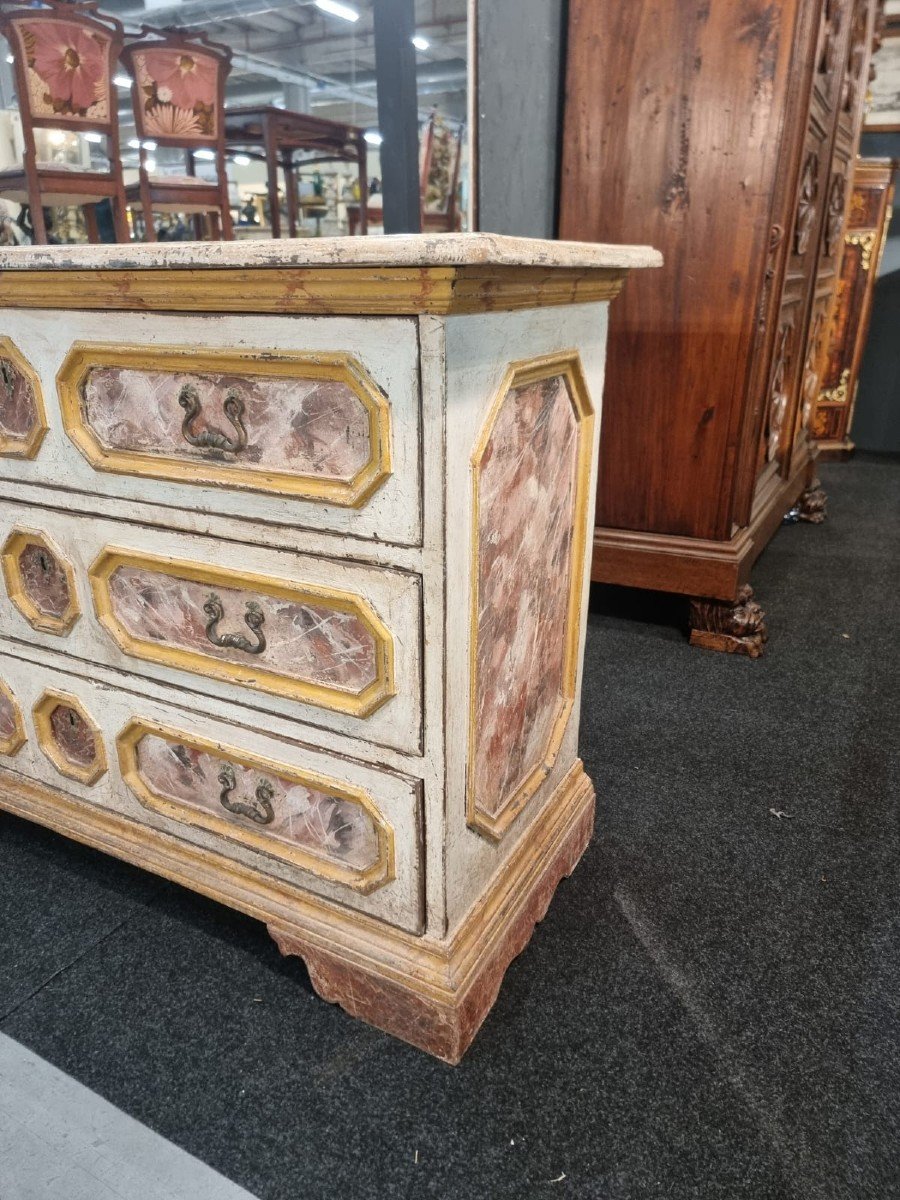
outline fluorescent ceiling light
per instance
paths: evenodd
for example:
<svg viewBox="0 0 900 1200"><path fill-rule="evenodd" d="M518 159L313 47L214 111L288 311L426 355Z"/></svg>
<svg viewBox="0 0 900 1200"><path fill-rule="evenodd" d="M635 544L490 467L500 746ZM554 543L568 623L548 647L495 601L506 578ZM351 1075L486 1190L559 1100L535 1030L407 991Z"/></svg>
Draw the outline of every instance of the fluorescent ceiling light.
<svg viewBox="0 0 900 1200"><path fill-rule="evenodd" d="M127 144L130 149L137 150L139 149L141 144L139 140L135 138L129 140Z"/></svg>
<svg viewBox="0 0 900 1200"><path fill-rule="evenodd" d="M235 154L232 158L233 164L240 166L246 166L250 165L251 159L248 155L242 154Z"/></svg>
<svg viewBox="0 0 900 1200"><path fill-rule="evenodd" d="M11 65L14 64L14 58L12 54L6 54L6 63Z"/></svg>
<svg viewBox="0 0 900 1200"><path fill-rule="evenodd" d="M113 81L116 86L122 88L130 88L132 83L131 77L120 74L119 75L115 75Z"/></svg>
<svg viewBox="0 0 900 1200"><path fill-rule="evenodd" d="M383 143L383 138L379 131L375 130L367 130L364 134L364 138L367 143L372 145L379 146Z"/></svg>
<svg viewBox="0 0 900 1200"><path fill-rule="evenodd" d="M215 161L216 156L214 151L210 149L199 149L194 152L195 159L205 161Z"/></svg>
<svg viewBox="0 0 900 1200"><path fill-rule="evenodd" d="M158 147L156 142L151 140L147 140L142 143L143 147L146 151L151 152L155 151Z"/></svg>
<svg viewBox="0 0 900 1200"><path fill-rule="evenodd" d="M323 11L351 22L355 22L359 19L360 13L355 9L337 0L315 0L316 7Z"/></svg>
<svg viewBox="0 0 900 1200"><path fill-rule="evenodd" d="M85 141L91 143L97 144L101 143L103 139L103 135L98 132L85 132L83 135Z"/></svg>
<svg viewBox="0 0 900 1200"><path fill-rule="evenodd" d="M427 50L430 46L430 42L422 36L417 35L412 37L411 41L415 48L421 51Z"/></svg>
<svg viewBox="0 0 900 1200"><path fill-rule="evenodd" d="M144 165L146 172L152 174L157 170L157 162L153 157L145 159Z"/></svg>

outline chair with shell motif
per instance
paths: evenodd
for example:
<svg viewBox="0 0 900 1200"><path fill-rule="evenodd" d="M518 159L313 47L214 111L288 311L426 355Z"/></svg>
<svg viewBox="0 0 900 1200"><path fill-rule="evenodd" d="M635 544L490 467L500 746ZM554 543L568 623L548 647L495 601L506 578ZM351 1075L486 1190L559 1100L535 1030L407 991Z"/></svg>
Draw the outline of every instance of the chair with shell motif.
<svg viewBox="0 0 900 1200"><path fill-rule="evenodd" d="M174 29L157 29L144 25L136 38L127 41L121 57L132 77L132 98L138 137L141 143L139 181L125 189L129 205L142 205L146 240L156 241L153 212L193 214L199 229L199 214L208 214L213 237L233 238L225 160L224 125L224 85L231 68L232 50L201 35ZM147 140L161 146L185 149L188 173L180 175L161 175L147 170ZM195 175L195 154L200 150L214 153L217 178L213 183Z"/></svg>
<svg viewBox="0 0 900 1200"><path fill-rule="evenodd" d="M43 206L82 206L90 241L99 241L95 204L110 199L117 242L129 241L119 149L118 110L113 75L123 41L123 25L113 18L97 14L97 3L66 0L42 0L41 8L0 0L0 32L9 44L13 60L24 141L24 165L0 171L0 197L29 205L35 242L46 245L48 238ZM46 130L106 135L108 169L90 169L61 162L45 161L38 132Z"/></svg>

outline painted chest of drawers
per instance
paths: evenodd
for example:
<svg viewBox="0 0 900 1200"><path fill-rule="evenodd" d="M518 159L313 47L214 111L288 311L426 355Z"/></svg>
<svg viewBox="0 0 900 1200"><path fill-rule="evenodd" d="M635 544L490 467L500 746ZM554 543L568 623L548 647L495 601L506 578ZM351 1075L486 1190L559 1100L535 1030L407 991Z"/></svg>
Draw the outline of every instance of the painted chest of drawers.
<svg viewBox="0 0 900 1200"><path fill-rule="evenodd" d="M568 245L464 235L305 242L5 251L0 264L0 806L193 888L263 920L284 952L303 956L317 991L355 1015L450 1061L458 1061L493 1003L505 968L525 944L560 878L574 867L593 830L594 791L576 754L607 306L631 269L658 264L647 248Z"/></svg>

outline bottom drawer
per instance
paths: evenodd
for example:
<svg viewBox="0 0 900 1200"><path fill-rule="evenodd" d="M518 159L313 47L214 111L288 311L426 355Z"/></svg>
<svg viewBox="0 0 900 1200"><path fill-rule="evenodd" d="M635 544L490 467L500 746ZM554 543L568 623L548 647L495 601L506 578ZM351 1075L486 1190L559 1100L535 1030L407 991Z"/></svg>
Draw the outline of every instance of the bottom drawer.
<svg viewBox="0 0 900 1200"><path fill-rule="evenodd" d="M334 900L416 933L423 928L422 827L421 781L236 727L178 706L153 701L126 686L116 689L0 651L0 766L221 856L223 872L232 860L263 875Z"/></svg>

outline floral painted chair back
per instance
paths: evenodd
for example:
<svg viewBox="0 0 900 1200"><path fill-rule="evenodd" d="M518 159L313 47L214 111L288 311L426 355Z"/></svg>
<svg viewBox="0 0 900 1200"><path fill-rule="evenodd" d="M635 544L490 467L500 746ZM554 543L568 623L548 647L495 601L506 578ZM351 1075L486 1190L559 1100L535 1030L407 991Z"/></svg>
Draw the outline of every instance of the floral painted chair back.
<svg viewBox="0 0 900 1200"><path fill-rule="evenodd" d="M225 80L231 69L231 52L228 47L210 41L203 35L188 35L176 30L155 30L144 25L139 39L128 43L122 56L134 79L133 100L138 136L166 145L183 147L224 146L223 116Z"/></svg>
<svg viewBox="0 0 900 1200"><path fill-rule="evenodd" d="M28 126L100 131L110 136L118 136L118 114L112 78L123 43L123 26L113 18L97 15L97 3L71 3L66 0L45 0L42 8L28 8L0 2L0 31L9 42L15 65L20 107L27 136Z"/></svg>

